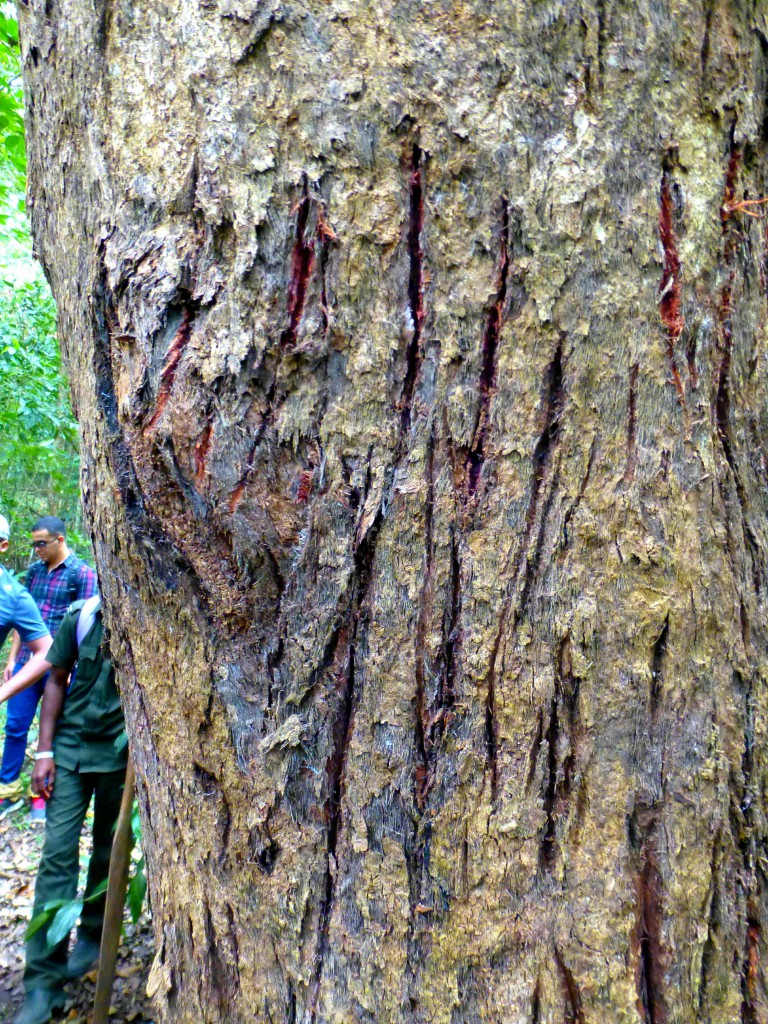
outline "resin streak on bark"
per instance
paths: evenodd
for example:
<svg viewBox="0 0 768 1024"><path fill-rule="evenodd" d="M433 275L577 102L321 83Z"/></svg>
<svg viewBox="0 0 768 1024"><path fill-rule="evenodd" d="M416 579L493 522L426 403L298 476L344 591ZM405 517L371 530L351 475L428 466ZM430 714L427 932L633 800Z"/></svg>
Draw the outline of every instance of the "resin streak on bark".
<svg viewBox="0 0 768 1024"><path fill-rule="evenodd" d="M667 332L667 353L670 371L681 406L685 409L685 399L684 390L676 362L675 347L684 327L684 322L681 305L681 288L680 279L681 267L672 219L672 197L669 170L665 168L662 175L660 192L659 231L664 254L664 263L662 277L659 287L659 304L661 320Z"/></svg>
<svg viewBox="0 0 768 1024"><path fill-rule="evenodd" d="M421 342L422 323L424 318L423 301L423 281L421 237L423 227L424 207L422 172L422 152L418 145L413 145L410 170L409 215L407 237L407 245L409 260L408 301L411 333L406 352L406 369L400 402L401 420L401 433L405 434L410 427L413 396L422 361Z"/></svg>
<svg viewBox="0 0 768 1024"><path fill-rule="evenodd" d="M182 316L182 320L169 347L163 369L161 373L155 409L144 428L145 433L149 432L156 424L162 415L172 392L176 374L179 363L190 338L194 317L189 307L185 307Z"/></svg>
<svg viewBox="0 0 768 1024"><path fill-rule="evenodd" d="M485 456L485 450L490 423L490 401L496 385L497 371L497 353L504 309L506 301L509 269L509 211L507 198L503 198L500 231L500 253L497 291L495 300L489 312L483 336L479 384L480 396L480 406L472 446L468 459L467 487L470 498L475 494L480 477Z"/></svg>

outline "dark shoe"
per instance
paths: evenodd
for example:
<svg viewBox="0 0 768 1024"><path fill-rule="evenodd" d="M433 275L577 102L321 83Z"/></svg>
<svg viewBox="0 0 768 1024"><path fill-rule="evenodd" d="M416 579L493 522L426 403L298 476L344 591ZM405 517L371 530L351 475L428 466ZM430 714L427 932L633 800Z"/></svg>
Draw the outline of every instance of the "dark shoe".
<svg viewBox="0 0 768 1024"><path fill-rule="evenodd" d="M100 951L100 942L84 937L79 937L68 959L66 969L66 976L68 980L73 980L82 976L87 973L97 965Z"/></svg>
<svg viewBox="0 0 768 1024"><path fill-rule="evenodd" d="M42 798L38 797L33 799L29 815L29 823L33 825L40 825L44 826L46 821L46 801Z"/></svg>
<svg viewBox="0 0 768 1024"><path fill-rule="evenodd" d="M32 989L27 993L23 1004L18 1014L14 1019L13 1024L47 1024L56 1010L62 1010L65 1003L65 996L61 990Z"/></svg>
<svg viewBox="0 0 768 1024"><path fill-rule="evenodd" d="M14 799L7 797L0 800L0 821L9 814L23 806L24 802L23 798Z"/></svg>

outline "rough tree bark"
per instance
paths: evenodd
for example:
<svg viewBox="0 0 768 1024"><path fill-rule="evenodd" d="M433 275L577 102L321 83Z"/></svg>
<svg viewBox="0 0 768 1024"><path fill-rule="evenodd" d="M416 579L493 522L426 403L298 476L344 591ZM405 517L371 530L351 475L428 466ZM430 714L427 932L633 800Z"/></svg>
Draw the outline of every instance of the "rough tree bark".
<svg viewBox="0 0 768 1024"><path fill-rule="evenodd" d="M768 1020L766 826L766 264L765 222L756 218L766 186L767 5L746 0L294 0L19 0L26 90L32 220L36 242L59 305L61 335L83 433L83 486L139 779L158 949L150 984L164 1022L724 1022Z"/></svg>

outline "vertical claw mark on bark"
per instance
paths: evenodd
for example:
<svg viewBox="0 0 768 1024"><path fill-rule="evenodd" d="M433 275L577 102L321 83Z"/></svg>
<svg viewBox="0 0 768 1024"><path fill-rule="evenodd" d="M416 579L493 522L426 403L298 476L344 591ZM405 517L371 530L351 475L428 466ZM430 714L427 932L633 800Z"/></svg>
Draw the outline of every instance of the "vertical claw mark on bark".
<svg viewBox="0 0 768 1024"><path fill-rule="evenodd" d="M555 960L561 979L562 990L565 1003L565 1024L585 1024L585 1018L582 1006L581 996L573 974L565 961L559 948L555 945Z"/></svg>
<svg viewBox="0 0 768 1024"><path fill-rule="evenodd" d="M700 54L700 58L702 77L706 75L710 55L711 37L711 30L715 4L715 0L707 0L705 12L705 23Z"/></svg>
<svg viewBox="0 0 768 1024"><path fill-rule="evenodd" d="M154 427L162 415L172 392L176 374L180 360L189 341L194 321L194 315L190 307L184 306L181 322L169 347L161 374L156 403L154 412L145 425L143 431L145 435Z"/></svg>
<svg viewBox="0 0 768 1024"><path fill-rule="evenodd" d="M697 389L699 381L698 373L696 363L697 335L695 330L689 330L686 346L686 358L691 389L693 390Z"/></svg>
<svg viewBox="0 0 768 1024"><path fill-rule="evenodd" d="M569 542L568 528L571 520L578 508L586 492L590 480L597 445L596 438L593 438L590 448L586 469L578 492L575 499L566 511L563 520L563 547L567 547Z"/></svg>
<svg viewBox="0 0 768 1024"><path fill-rule="evenodd" d="M461 564L459 555L458 542L455 531L451 531L450 592L450 603L447 607L443 625L443 673L441 678L440 701L441 708L447 709L453 706L455 697L455 673L456 653L461 605ZM441 725L441 732L445 725L444 720Z"/></svg>
<svg viewBox="0 0 768 1024"><path fill-rule="evenodd" d="M740 1011L741 1020L742 1024L760 1024L756 1003L756 994L759 971L759 956L760 922L755 919L748 919L745 943L745 953L741 976L742 1001Z"/></svg>
<svg viewBox="0 0 768 1024"><path fill-rule="evenodd" d="M665 1024L667 1018L663 994L663 968L664 958L661 937L661 929L663 913L661 896L662 886L653 845L650 841L646 847L644 864L636 882L637 914L638 918L634 937L637 951L636 981L638 996L637 1005L643 1024Z"/></svg>
<svg viewBox="0 0 768 1024"><path fill-rule="evenodd" d="M422 153L418 144L413 145L410 172L409 217L407 240L409 259L408 301L411 324L411 335L406 352L406 366L403 388L400 401L401 419L401 434L405 434L410 426L413 395L421 364L421 329L424 316L423 303L423 283L421 238L424 214L424 205L422 175Z"/></svg>
<svg viewBox="0 0 768 1024"><path fill-rule="evenodd" d="M685 400L684 389L676 363L675 347L684 327L684 320L682 315L680 278L681 268L672 219L672 198L669 169L665 167L662 174L660 193L659 228L660 237L664 253L664 263L662 276L659 287L659 302L660 316L667 333L667 354L670 371L681 407L685 410Z"/></svg>
<svg viewBox="0 0 768 1024"><path fill-rule="evenodd" d="M208 475L207 464L207 459L211 445L213 433L213 422L208 422L195 445L193 456L193 463L195 474L195 481L198 487L202 487L205 483Z"/></svg>
<svg viewBox="0 0 768 1024"><path fill-rule="evenodd" d="M304 174L303 183L303 194L297 205L295 239L292 252L287 301L288 325L282 333L280 341L282 348L290 350L296 343L298 330L303 313L307 287L314 266L315 256L315 247L314 238L306 239L306 230L311 206L307 178Z"/></svg>
<svg viewBox="0 0 768 1024"><path fill-rule="evenodd" d="M651 667L650 707L652 719L656 716L660 698L663 678L662 671L664 656L666 652L669 634L669 613L667 613L661 632L654 644L652 652Z"/></svg>
<svg viewBox="0 0 768 1024"><path fill-rule="evenodd" d="M630 368L628 387L627 416L627 456L623 479L626 484L633 479L637 459L636 450L636 420L637 382L639 365L636 361Z"/></svg>
<svg viewBox="0 0 768 1024"><path fill-rule="evenodd" d="M721 924L721 898L719 874L720 870L721 833L719 828L714 839L710 864L711 890L710 904L708 916L707 935L702 953L701 969L699 991L699 1015L702 1016L709 982L710 974L716 951L719 947L719 935Z"/></svg>
<svg viewBox="0 0 768 1024"><path fill-rule="evenodd" d="M601 87L603 83L604 69L604 54L606 34L606 12L605 8L606 0L597 0L596 6L597 20L597 57L599 78Z"/></svg>
<svg viewBox="0 0 768 1024"><path fill-rule="evenodd" d="M347 665L341 681L340 708L334 724L332 751L326 765L326 778L328 794L325 811L328 822L326 845L326 863L325 884L321 904L315 975L310 996L311 1020L315 1020L329 938L330 922L335 893L335 887L338 868L336 857L341 820L341 807L348 751L353 730L355 686L355 658L354 635L350 639Z"/></svg>
<svg viewBox="0 0 768 1024"><path fill-rule="evenodd" d="M415 771L415 797L417 808L423 811L431 784L429 765L429 714L425 682L427 654L425 644L428 617L431 605L433 545L434 481L434 427L433 423L427 448L427 490L425 504L425 548L424 583L422 588L419 613L416 629L415 640L416 722L416 734L419 762Z"/></svg>
<svg viewBox="0 0 768 1024"><path fill-rule="evenodd" d="M499 619L499 624L489 658L485 718L486 760L490 775L492 803L496 800L498 781L497 748L497 731L495 709L495 692L496 668L503 637L516 587L525 562L522 588L518 608L513 617L512 628L515 628L526 605L531 582L535 576L546 517L554 488L541 509L541 491L552 461L552 449L559 438L560 422L564 399L562 355L563 340L560 336L545 382L543 428L533 452L531 490L522 540L517 551L510 581ZM534 558L528 559L530 545L536 521L540 517L541 521Z"/></svg>
<svg viewBox="0 0 768 1024"><path fill-rule="evenodd" d="M291 258L287 297L288 324L280 336L280 346L273 378L265 397L265 407L240 479L230 495L228 507L230 513L234 513L242 500L252 475L259 446L267 429L274 417L279 373L283 352L289 351L295 347L305 305L307 288L315 267L316 258L314 234L307 238L307 230L312 202L309 192L308 180L305 173L302 182L302 195L295 207L296 213L295 235ZM320 240L321 258L321 303L324 328L326 333L329 325L325 281L326 244L336 236L325 221L321 210L318 214L316 234Z"/></svg>
<svg viewBox="0 0 768 1024"><path fill-rule="evenodd" d="M496 386L498 346L506 298L510 259L509 254L509 210L507 197L502 197L501 204L500 255L496 297L488 315L483 337L479 383L480 403L477 421L467 465L467 485L470 498L475 494L485 458L485 448L490 422L490 404L492 393Z"/></svg>
<svg viewBox="0 0 768 1024"><path fill-rule="evenodd" d="M555 680L547 731L544 739L547 746L547 766L543 804L546 817L546 823L539 849L539 867L543 874L550 872L554 864L557 849L556 842L557 820L565 810L570 799L576 758L579 681L573 674L570 637L566 636L559 645L555 667ZM559 750L564 725L566 727L569 746L568 752L560 765Z"/></svg>
<svg viewBox="0 0 768 1024"><path fill-rule="evenodd" d="M732 207L735 201L738 176L742 155L738 146L732 142L728 166L726 171L723 198L720 213L724 240L723 259L728 276L721 293L717 308L718 334L720 361L717 373L717 387L715 401L715 419L717 432L727 464L733 476L736 493L741 511L742 531L752 564L753 587L758 595L762 591L759 567L759 544L746 515L748 500L733 448L730 420L730 373L733 351L733 290L736 273L734 264L737 240L729 225Z"/></svg>

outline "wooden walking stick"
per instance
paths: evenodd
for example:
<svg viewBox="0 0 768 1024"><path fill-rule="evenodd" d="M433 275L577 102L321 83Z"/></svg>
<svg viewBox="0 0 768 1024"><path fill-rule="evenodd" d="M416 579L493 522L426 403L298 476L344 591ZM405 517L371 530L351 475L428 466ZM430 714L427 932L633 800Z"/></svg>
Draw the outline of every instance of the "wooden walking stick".
<svg viewBox="0 0 768 1024"><path fill-rule="evenodd" d="M132 829L131 824L135 777L132 761L129 755L127 766L124 789L112 847L109 869L108 883L94 1003L93 1024L107 1024L110 1004L116 969L116 964L126 896L132 841Z"/></svg>

